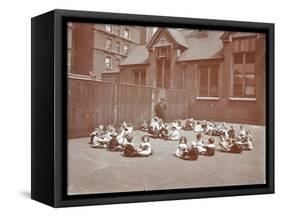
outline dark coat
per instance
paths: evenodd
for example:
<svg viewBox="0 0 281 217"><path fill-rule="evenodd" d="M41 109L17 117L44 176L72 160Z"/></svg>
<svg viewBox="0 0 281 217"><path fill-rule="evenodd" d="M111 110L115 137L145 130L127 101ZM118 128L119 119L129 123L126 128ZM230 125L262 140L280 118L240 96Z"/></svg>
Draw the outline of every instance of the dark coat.
<svg viewBox="0 0 281 217"><path fill-rule="evenodd" d="M165 103L161 102L159 102L155 107L155 112L156 116L164 121L166 120L166 113L167 107Z"/></svg>

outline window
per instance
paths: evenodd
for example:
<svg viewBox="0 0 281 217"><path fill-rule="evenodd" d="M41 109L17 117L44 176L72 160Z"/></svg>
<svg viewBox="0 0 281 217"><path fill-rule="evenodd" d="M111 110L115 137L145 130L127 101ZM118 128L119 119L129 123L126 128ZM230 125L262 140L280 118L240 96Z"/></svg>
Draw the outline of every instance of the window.
<svg viewBox="0 0 281 217"><path fill-rule="evenodd" d="M121 27L122 26L118 25L116 27L116 32L117 36L121 36Z"/></svg>
<svg viewBox="0 0 281 217"><path fill-rule="evenodd" d="M137 85L145 85L146 83L146 73L145 69L136 69L138 70L134 70L132 71L133 75L133 83Z"/></svg>
<svg viewBox="0 0 281 217"><path fill-rule="evenodd" d="M218 97L218 91L219 75L218 77L219 70L219 66L218 64L215 64L211 65L203 65L198 67L199 69L199 97Z"/></svg>
<svg viewBox="0 0 281 217"><path fill-rule="evenodd" d="M128 55L129 48L128 45L124 45L124 54L127 55Z"/></svg>
<svg viewBox="0 0 281 217"><path fill-rule="evenodd" d="M233 42L233 77L232 96L234 97L255 98L256 92L256 85L255 62L255 55L256 43L255 38L244 38L242 39L235 39Z"/></svg>
<svg viewBox="0 0 281 217"><path fill-rule="evenodd" d="M112 26L110 24L106 24L105 27L105 31L107 32L111 32L112 30Z"/></svg>
<svg viewBox="0 0 281 217"><path fill-rule="evenodd" d="M127 28L125 28L124 33L124 38L129 39L129 29Z"/></svg>
<svg viewBox="0 0 281 217"><path fill-rule="evenodd" d="M170 88L171 81L171 77L170 68L171 64L169 59L164 59L160 60L157 60L157 87L162 88Z"/></svg>
<svg viewBox="0 0 281 217"><path fill-rule="evenodd" d="M177 58L180 57L181 53L181 50L179 49L177 49Z"/></svg>
<svg viewBox="0 0 281 217"><path fill-rule="evenodd" d="M233 40L233 51L234 53L241 52L252 52L256 50L256 38L254 37L247 37L243 38L237 38Z"/></svg>
<svg viewBox="0 0 281 217"><path fill-rule="evenodd" d="M116 46L115 49L117 53L120 53L120 42L116 42Z"/></svg>
<svg viewBox="0 0 281 217"><path fill-rule="evenodd" d="M170 57L170 47L160 47L156 49L156 55L157 59L165 58L169 59Z"/></svg>
<svg viewBox="0 0 281 217"><path fill-rule="evenodd" d="M116 59L115 63L115 67L116 71L119 71L120 60L118 59Z"/></svg>
<svg viewBox="0 0 281 217"><path fill-rule="evenodd" d="M110 39L106 39L105 49L107 50L111 50L112 48L112 40Z"/></svg>
<svg viewBox="0 0 281 217"><path fill-rule="evenodd" d="M111 70L112 62L111 61L111 57L106 57L105 60L105 69L107 70Z"/></svg>

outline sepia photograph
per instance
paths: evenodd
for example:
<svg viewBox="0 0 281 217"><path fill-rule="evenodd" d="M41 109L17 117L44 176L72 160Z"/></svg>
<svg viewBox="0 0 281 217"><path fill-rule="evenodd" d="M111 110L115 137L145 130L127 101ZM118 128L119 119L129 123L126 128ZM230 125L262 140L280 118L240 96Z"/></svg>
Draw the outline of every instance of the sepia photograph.
<svg viewBox="0 0 281 217"><path fill-rule="evenodd" d="M75 195L181 189L213 187L266 184L266 34L258 32L232 31L162 27L76 22L67 22L67 77L67 195Z"/></svg>

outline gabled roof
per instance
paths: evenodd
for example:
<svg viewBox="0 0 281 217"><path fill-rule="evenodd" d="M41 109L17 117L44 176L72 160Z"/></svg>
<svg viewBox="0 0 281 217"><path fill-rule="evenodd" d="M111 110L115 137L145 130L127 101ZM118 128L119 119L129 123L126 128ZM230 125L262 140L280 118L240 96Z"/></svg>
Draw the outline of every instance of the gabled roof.
<svg viewBox="0 0 281 217"><path fill-rule="evenodd" d="M206 59L223 58L223 52L222 54L223 45L222 41L220 39L224 32L218 31L209 31L207 37L197 38L190 37L186 39L188 45L188 49L183 52L178 59L178 61L201 60Z"/></svg>
<svg viewBox="0 0 281 217"><path fill-rule="evenodd" d="M153 36L150 40L147 45L147 48L150 48L158 37L161 32L162 31L166 31L166 32L174 42L183 47L187 48L187 46L185 38L187 36L180 31L176 29L172 28L158 28L156 32L155 32Z"/></svg>
<svg viewBox="0 0 281 217"><path fill-rule="evenodd" d="M129 50L129 54L126 59L121 62L120 65L120 66L125 65L129 65L144 64L148 64L148 62L149 54L147 49L146 46L140 46L142 45L134 47L130 52Z"/></svg>
<svg viewBox="0 0 281 217"><path fill-rule="evenodd" d="M168 30L170 34L171 34L178 44L184 47L187 47L185 35L180 31L174 28L170 28L166 29Z"/></svg>
<svg viewBox="0 0 281 217"><path fill-rule="evenodd" d="M208 31L207 37L198 37L196 30L181 30L169 28L165 29L161 28L164 30L180 45L185 47L187 49L178 57L177 61L188 61L210 59L218 59L223 58L223 46L222 37L226 37L225 32L219 31ZM128 65L145 64L149 64L148 60L149 56L148 48L153 44L159 35L159 32L156 32L152 38L147 46L140 45L135 47L129 51L128 57L119 65L123 66ZM161 44L159 40L158 44Z"/></svg>

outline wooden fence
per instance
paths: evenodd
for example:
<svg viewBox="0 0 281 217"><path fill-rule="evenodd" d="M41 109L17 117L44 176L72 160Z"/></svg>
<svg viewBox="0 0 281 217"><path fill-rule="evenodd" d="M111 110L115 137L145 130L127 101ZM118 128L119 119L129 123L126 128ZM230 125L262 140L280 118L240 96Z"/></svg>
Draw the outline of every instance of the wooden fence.
<svg viewBox="0 0 281 217"><path fill-rule="evenodd" d="M167 120L170 121L177 119L183 119L187 117L188 99L187 93L183 91L167 89L162 89L143 86L96 81L73 78L68 78L68 138L81 137L88 136L91 131L99 125L106 125L111 123L116 124L120 124L123 120L131 123L135 126L139 126L144 119L149 121L154 114L154 107L161 97L165 97L167 108Z"/></svg>

